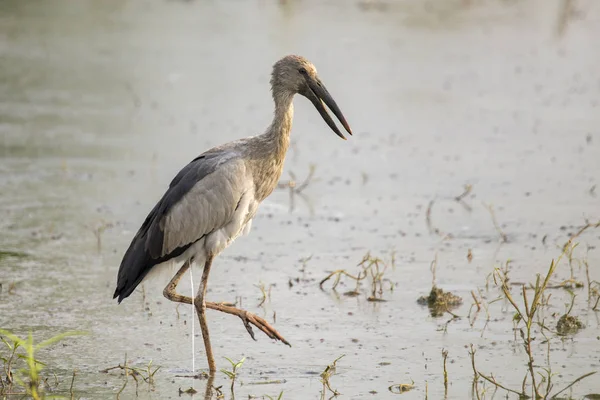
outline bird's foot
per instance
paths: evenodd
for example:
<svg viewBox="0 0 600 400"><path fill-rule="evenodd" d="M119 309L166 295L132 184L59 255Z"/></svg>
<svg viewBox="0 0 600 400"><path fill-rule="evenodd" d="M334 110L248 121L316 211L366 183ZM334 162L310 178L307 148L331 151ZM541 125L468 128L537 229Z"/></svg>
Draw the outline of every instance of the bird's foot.
<svg viewBox="0 0 600 400"><path fill-rule="evenodd" d="M255 326L263 332L272 339L278 340L291 347L291 346L281 334L264 319L256 315L244 310L239 310L240 312L239 316L242 320L248 332L253 339L256 340L254 336L253 330L251 324Z"/></svg>
<svg viewBox="0 0 600 400"><path fill-rule="evenodd" d="M206 302L206 306L207 308L219 311L238 316L242 321L246 329L253 340L256 340L254 334L252 326L253 325L266 334L269 338L278 340L291 347L288 341L273 327L265 320L262 318L245 310L240 309L221 303Z"/></svg>

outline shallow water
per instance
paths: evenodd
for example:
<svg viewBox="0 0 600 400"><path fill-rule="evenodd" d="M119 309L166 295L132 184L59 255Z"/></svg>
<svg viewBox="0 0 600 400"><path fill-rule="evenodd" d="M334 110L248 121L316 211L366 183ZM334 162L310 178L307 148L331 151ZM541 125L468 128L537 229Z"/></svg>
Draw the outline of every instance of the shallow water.
<svg viewBox="0 0 600 400"><path fill-rule="evenodd" d="M24 335L31 330L38 341L69 330L86 330L87 336L69 339L41 352L39 357L60 380L59 391L67 391L75 368L75 395L88 399L113 398L124 383L120 372L99 373L128 359L134 366L161 365L154 387L140 383L139 398L175 398L193 384L202 399L206 383L176 376L191 374L191 322L197 323L189 305L177 308L162 297L163 282L148 282L120 305L111 300L119 262L140 223L180 168L211 145L262 132L272 118L268 82L271 64L284 54L299 53L313 61L356 134L345 143L334 136L305 99L297 99L291 147L282 179L303 179L315 163L315 176L291 209L288 189L279 189L263 203L249 236L239 239L216 260L208 286L211 301L242 301L242 306L272 321L293 347L273 343L258 331L253 342L237 318L210 312L209 324L219 369L230 367L225 358L247 358L239 374L235 398L284 393L283 399L321 398L320 372L343 353L330 386L342 393L339 398L395 398L388 386L415 381L408 398L444 397L442 349L448 350L448 398L473 398L469 344L475 345L477 368L517 391L527 370L526 355L512 323L514 313L506 300L494 302L473 321L471 291L480 291L488 303L501 296L489 275L510 260L511 282L533 282L561 252L560 246L586 222L600 219L600 54L597 50L600 6L592 0L576 2L567 24L561 24L559 0L394 2L289 1L271 2L127 1L29 2L10 0L0 3L0 251L17 253L0 257L0 327ZM550 360L557 390L587 372L600 371L599 315L588 303L586 270L575 263L574 277L586 284L577 290L573 311L587 327L565 340L550 334ZM343 296L355 284L344 278L336 292L317 283L336 268L358 273L357 265L367 251L388 261L396 250L395 268L386 271L385 302L368 302L369 286L363 283L359 297ZM463 297L463 305L453 311L461 319L433 318L416 300L432 288L431 262L437 254L436 285ZM581 235L575 257L588 260L590 280L600 280L599 229ZM553 288L549 306L543 309L544 323L553 328L570 303L569 291ZM598 376L581 381L566 393L576 398L600 391ZM536 326L535 361L545 367L547 349ZM198 372L207 367L197 325L195 363ZM491 204L508 243L501 242L485 204ZM453 200L468 183L474 188L465 199L470 211ZM558 283L571 275L563 259L552 281ZM219 372L214 383L230 398L228 378ZM260 307L260 283L273 286L270 297ZM121 398L135 397L135 384L130 380ZM441 235L429 231L426 210L433 199L430 221ZM191 293L188 276L182 280L181 293ZM521 305L518 285L511 288ZM495 395L488 383L485 398Z"/></svg>

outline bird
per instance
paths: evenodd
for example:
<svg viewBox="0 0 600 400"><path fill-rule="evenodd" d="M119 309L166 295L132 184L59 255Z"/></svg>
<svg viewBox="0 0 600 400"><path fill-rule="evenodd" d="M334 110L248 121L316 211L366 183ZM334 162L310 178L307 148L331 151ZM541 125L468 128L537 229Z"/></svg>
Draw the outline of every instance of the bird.
<svg viewBox="0 0 600 400"><path fill-rule="evenodd" d="M213 260L239 236L248 234L260 204L273 192L281 176L290 140L294 110L293 99L296 94L302 95L312 103L331 130L342 139L347 140L332 119L325 106L336 116L348 134L352 135L351 128L331 95L317 74L316 66L300 55L288 55L273 63L270 82L274 108L273 120L264 133L232 141L209 149L184 166L172 180L167 190L146 217L123 256L117 275L117 282L113 297L120 305L151 272L184 263L163 290L163 295L170 301L194 305L200 324L209 371L214 374L216 367L206 317L206 308L240 317L252 339L256 341L251 324L271 338L291 346L287 340L265 320L245 310L239 309L230 304L205 301L207 284ZM176 288L182 276L192 265L202 268L201 281L195 298L177 293Z"/></svg>

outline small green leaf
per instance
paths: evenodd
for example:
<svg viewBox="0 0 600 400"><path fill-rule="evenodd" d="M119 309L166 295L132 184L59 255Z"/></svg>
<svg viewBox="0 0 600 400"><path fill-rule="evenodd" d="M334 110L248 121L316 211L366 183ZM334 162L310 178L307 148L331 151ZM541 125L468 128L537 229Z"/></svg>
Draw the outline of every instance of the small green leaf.
<svg viewBox="0 0 600 400"><path fill-rule="evenodd" d="M226 375L231 379L233 379L235 376L236 375L231 372L224 369L221 369L221 373L222 372Z"/></svg>
<svg viewBox="0 0 600 400"><path fill-rule="evenodd" d="M228 357L224 357L225 359L231 363L232 367L235 366L235 363L229 358Z"/></svg>
<svg viewBox="0 0 600 400"><path fill-rule="evenodd" d="M236 369L240 367L241 367L245 360L245 357L243 357L239 362L234 365L234 369Z"/></svg>
<svg viewBox="0 0 600 400"><path fill-rule="evenodd" d="M12 333L6 330L0 328L0 334L5 336L7 337L16 344L21 344L25 342L24 340L18 337ZM3 338L3 342L5 342Z"/></svg>
<svg viewBox="0 0 600 400"><path fill-rule="evenodd" d="M18 354L17 357L26 360L30 360L34 362L43 366L46 366L46 363L42 362L38 360L33 357L31 357L28 355L24 355Z"/></svg>

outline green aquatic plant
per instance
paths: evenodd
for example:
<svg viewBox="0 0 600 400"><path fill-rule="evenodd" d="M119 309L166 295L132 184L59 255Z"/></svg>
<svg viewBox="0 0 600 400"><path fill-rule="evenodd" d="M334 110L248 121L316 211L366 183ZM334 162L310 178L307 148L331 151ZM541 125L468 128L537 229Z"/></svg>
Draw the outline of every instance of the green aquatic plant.
<svg viewBox="0 0 600 400"><path fill-rule="evenodd" d="M335 359L332 363L328 365L320 375L321 381L323 385L323 389L321 393L321 398L324 399L327 390L332 393L334 397L340 394L336 389L332 389L329 381L332 376L335 375L337 367L337 362L346 355L344 354L339 357Z"/></svg>
<svg viewBox="0 0 600 400"><path fill-rule="evenodd" d="M136 398L138 394L139 384L139 378L151 386L154 386L154 376L161 367L159 366L153 369L152 365L153 361L151 359L149 362L144 368L133 367L128 365L127 353L125 357L123 365L119 364L116 366L106 368L100 371L102 373L108 373L113 370L122 370L124 379L121 387L116 396L118 400L129 382L129 376L134 380L136 387Z"/></svg>
<svg viewBox="0 0 600 400"><path fill-rule="evenodd" d="M368 277L371 277L371 283L370 294L366 300L370 302L384 302L383 296L384 292L384 283L387 283L386 287L389 287L389 292L393 292L394 288L394 284L388 279L384 277L385 273L390 269L395 270L395 252L392 252L390 258L387 262L380 258L372 256L368 251L357 265L360 269L357 275L353 275L342 269L336 270L332 272L319 282L320 289L323 289L323 285L329 280L335 277L332 287L334 291L340 282L342 277L345 276L356 282L356 287L352 290L344 293L345 296L354 297L360 295L360 283Z"/></svg>
<svg viewBox="0 0 600 400"><path fill-rule="evenodd" d="M494 270L494 281L499 287L504 297L512 307L514 312L513 322L515 326L515 332L519 333L527 359L527 371L522 382L520 391L501 384L492 374L488 376L480 372L475 365L475 350L472 345L469 353L471 358L474 375L473 388L477 398L481 398L478 387L478 378L482 378L496 387L523 398L543 399L556 397L580 381L596 373L595 371L584 374L560 390L554 390L553 376L548 349L548 364L545 368L534 363L534 352L532 344L535 339L533 332L534 326L539 325L544 333L545 326L539 322L539 310L548 303L548 297L545 297L545 292L550 286L550 281L563 257L568 254L568 250L577 234L566 243L559 257L555 260L553 259L544 277L538 273L534 284L529 285L521 284L521 290L522 304L516 300L509 287L507 275L499 269ZM533 296L526 294L529 287L533 292ZM571 305L565 315L569 314L573 305L574 296ZM530 390L526 389L529 381ZM549 340L545 338L549 348ZM588 227L594 226L588 223Z"/></svg>
<svg viewBox="0 0 600 400"><path fill-rule="evenodd" d="M222 371L231 381L231 391L233 392L238 369L242 366L245 360L245 356L239 361L237 363L226 357L225 357L230 363L232 367L231 371L223 369L221 369L221 373Z"/></svg>
<svg viewBox="0 0 600 400"><path fill-rule="evenodd" d="M42 348L50 346L68 337L85 334L84 332L66 332L55 336L36 344L30 331L26 339L21 338L9 331L4 329L0 329L0 339L8 351L8 356L0 356L0 360L4 363L3 371L5 376L1 377L0 394L24 394L30 396L35 400L53 398L61 398L56 396L46 396L44 389L44 381L41 376L41 373L46 364L36 358L36 352ZM15 391L15 385L21 388Z"/></svg>
<svg viewBox="0 0 600 400"><path fill-rule="evenodd" d="M264 283L260 280L259 285L253 285L256 287L261 291L260 303L256 306L261 308L268 298L269 302L271 298L271 289L276 285L274 284L269 284L267 289Z"/></svg>

